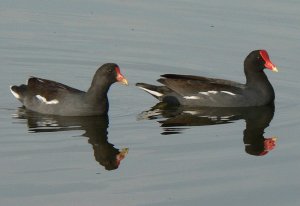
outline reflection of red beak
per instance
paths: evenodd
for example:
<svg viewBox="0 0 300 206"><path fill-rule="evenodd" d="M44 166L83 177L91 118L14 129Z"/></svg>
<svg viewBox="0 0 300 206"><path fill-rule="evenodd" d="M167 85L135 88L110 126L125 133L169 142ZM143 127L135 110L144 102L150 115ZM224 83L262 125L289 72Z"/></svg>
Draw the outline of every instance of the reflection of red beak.
<svg viewBox="0 0 300 206"><path fill-rule="evenodd" d="M264 143L264 151L260 154L261 156L266 155L269 151L273 150L276 146L277 137L276 139L276 137L272 137L270 138L265 138Z"/></svg>
<svg viewBox="0 0 300 206"><path fill-rule="evenodd" d="M118 166L120 165L121 161L125 158L128 153L129 149L128 148L124 148L120 150L120 153L116 155L116 162Z"/></svg>
<svg viewBox="0 0 300 206"><path fill-rule="evenodd" d="M121 73L119 67L116 67L115 69L117 74L117 78L116 76L117 81L125 85L128 85L128 81L127 80Z"/></svg>

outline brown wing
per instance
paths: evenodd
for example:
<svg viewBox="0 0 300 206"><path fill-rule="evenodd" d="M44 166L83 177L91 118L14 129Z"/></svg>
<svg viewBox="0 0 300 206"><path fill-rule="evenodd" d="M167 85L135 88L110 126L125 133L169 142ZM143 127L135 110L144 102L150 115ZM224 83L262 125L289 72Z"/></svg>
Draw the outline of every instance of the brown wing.
<svg viewBox="0 0 300 206"><path fill-rule="evenodd" d="M29 91L36 95L40 95L44 97L49 101L50 100L55 99L59 96L62 95L67 92L68 93L83 93L83 91L79 90L57 82L45 79L34 77L32 77L28 79L28 84L27 86Z"/></svg>
<svg viewBox="0 0 300 206"><path fill-rule="evenodd" d="M200 92L215 91L220 91L225 90L229 92L232 92L236 94L240 94L242 92L243 84L238 83L233 81L219 79L209 78L198 76L184 75L170 74L166 74L161 76L165 78L158 79L158 83L159 82L165 85L172 90L183 96L188 95L196 95Z"/></svg>

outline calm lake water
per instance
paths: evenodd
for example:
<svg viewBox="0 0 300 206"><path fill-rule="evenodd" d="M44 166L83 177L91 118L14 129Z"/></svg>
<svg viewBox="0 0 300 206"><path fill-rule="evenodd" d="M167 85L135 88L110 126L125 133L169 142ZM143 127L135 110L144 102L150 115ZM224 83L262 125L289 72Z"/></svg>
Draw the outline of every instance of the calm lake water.
<svg viewBox="0 0 300 206"><path fill-rule="evenodd" d="M124 205L137 206L184 205L188 206L201 205L253 205L292 206L300 205L300 126L299 66L300 42L300 1L291 0L245 1L229 0L201 1L191 0L187 1L85 0L68 1L64 0L43 1L33 0L5 0L0 2L0 93L1 97L0 108L0 197L1 205L58 205ZM250 50L264 48L269 52L271 59L278 67L279 73L266 72L276 92L275 108L266 107L255 110L187 110L180 108L165 109L159 107L152 108L158 101L133 85L137 82L155 83L162 73L176 73L208 76L244 82L243 61ZM117 62L131 86L113 85L109 93L110 109L108 117L68 118L37 115L20 109L21 104L9 93L9 85L23 83L31 75L55 80L83 90L87 89L98 66L108 62Z"/></svg>

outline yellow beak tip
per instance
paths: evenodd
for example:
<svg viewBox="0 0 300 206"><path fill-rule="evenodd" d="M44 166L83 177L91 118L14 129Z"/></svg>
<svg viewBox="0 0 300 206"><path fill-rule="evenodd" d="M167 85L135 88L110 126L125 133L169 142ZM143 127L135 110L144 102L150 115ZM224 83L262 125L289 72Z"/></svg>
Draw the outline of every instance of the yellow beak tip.
<svg viewBox="0 0 300 206"><path fill-rule="evenodd" d="M278 70L275 66L272 70L274 72L278 72Z"/></svg>
<svg viewBox="0 0 300 206"><path fill-rule="evenodd" d="M123 84L127 86L128 86L128 82L127 79L124 78L122 81Z"/></svg>

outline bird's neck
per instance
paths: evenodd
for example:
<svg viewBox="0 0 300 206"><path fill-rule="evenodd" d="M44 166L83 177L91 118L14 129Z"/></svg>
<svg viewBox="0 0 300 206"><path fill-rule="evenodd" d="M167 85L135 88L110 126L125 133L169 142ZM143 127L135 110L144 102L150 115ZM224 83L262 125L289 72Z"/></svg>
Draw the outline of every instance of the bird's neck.
<svg viewBox="0 0 300 206"><path fill-rule="evenodd" d="M266 85L270 85L270 83L266 75L263 71L257 72L253 72L245 71L246 81L246 85L252 87L258 87L262 85L262 84Z"/></svg>
<svg viewBox="0 0 300 206"><path fill-rule="evenodd" d="M257 68L252 68L256 66L254 65L249 65L245 64L244 67L244 71L246 78L246 86L255 88L259 88L272 87L265 73L264 72L263 68L260 70L255 69Z"/></svg>
<svg viewBox="0 0 300 206"><path fill-rule="evenodd" d="M100 78L95 76L92 81L91 85L87 92L88 96L94 97L98 98L98 97L102 98L107 97L107 93L112 83L106 78L102 77Z"/></svg>
<svg viewBox="0 0 300 206"><path fill-rule="evenodd" d="M92 84L88 91L87 91L86 95L85 99L86 97L87 102L96 108L100 107L102 108L106 108L107 112L108 111L109 105L107 95L108 91L110 87L110 84L100 85L96 84Z"/></svg>
<svg viewBox="0 0 300 206"><path fill-rule="evenodd" d="M245 69L246 81L246 88L247 88L252 91L254 91L262 100L263 98L265 102L264 104L270 103L273 102L275 97L274 90L266 75L263 70L263 69L259 71L249 68L251 69Z"/></svg>

